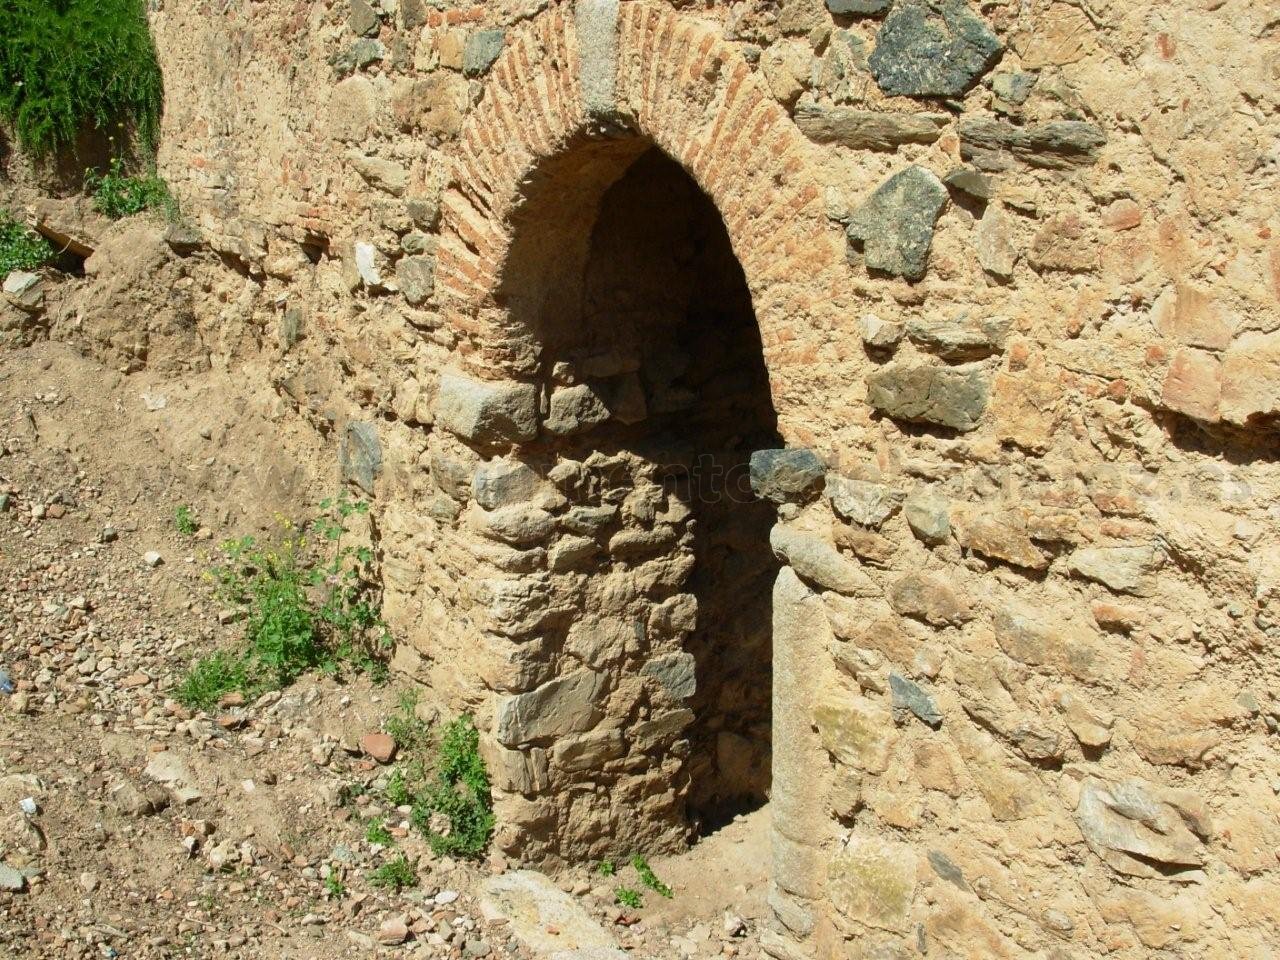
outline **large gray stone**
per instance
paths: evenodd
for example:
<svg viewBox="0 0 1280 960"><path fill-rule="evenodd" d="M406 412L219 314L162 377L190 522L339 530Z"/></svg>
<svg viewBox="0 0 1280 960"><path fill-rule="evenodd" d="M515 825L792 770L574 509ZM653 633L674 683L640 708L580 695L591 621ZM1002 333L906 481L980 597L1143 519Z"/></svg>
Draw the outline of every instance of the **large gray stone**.
<svg viewBox="0 0 1280 960"><path fill-rule="evenodd" d="M0 891L15 893L23 892L26 888L27 884L26 876L20 871L4 863L0 863Z"/></svg>
<svg viewBox="0 0 1280 960"><path fill-rule="evenodd" d="M472 480L472 494L475 501L487 511L530 501L534 498L542 483L541 479L531 467L518 461L498 459L478 466Z"/></svg>
<svg viewBox="0 0 1280 960"><path fill-rule="evenodd" d="M752 453L749 467L751 488L757 496L779 503L803 501L821 489L827 467L813 451L803 448L789 449L756 451Z"/></svg>
<svg viewBox="0 0 1280 960"><path fill-rule="evenodd" d="M505 31L501 29L485 29L473 33L467 38L463 53L463 74L468 77L477 77L487 72L501 53L505 42Z"/></svg>
<svg viewBox="0 0 1280 960"><path fill-rule="evenodd" d="M775 555L790 566L803 579L824 589L847 595L874 596L879 592L875 584L857 563L840 554L834 545L814 535L779 524L771 532L770 542Z"/></svg>
<svg viewBox="0 0 1280 960"><path fill-rule="evenodd" d="M434 281L435 259L430 256L419 255L402 257L396 264L396 276L398 285L402 294L410 305L418 306L430 299L434 292Z"/></svg>
<svg viewBox="0 0 1280 960"><path fill-rule="evenodd" d="M24 270L14 270L6 276L3 285L3 291L7 300L25 312L36 313L42 309L44 302L44 282L39 275Z"/></svg>
<svg viewBox="0 0 1280 960"><path fill-rule="evenodd" d="M1105 134L1096 124L1080 121L1056 121L1019 127L1003 121L985 118L970 118L959 121L961 156L982 169L996 171L1010 169L1016 160L1032 167L1064 170L1093 164L1097 161L1099 150L1108 142Z"/></svg>
<svg viewBox="0 0 1280 960"><path fill-rule="evenodd" d="M343 479L355 483L367 493L372 493L375 481L382 468L382 454L375 424L367 422L353 422L348 424L340 450L340 462Z"/></svg>
<svg viewBox="0 0 1280 960"><path fill-rule="evenodd" d="M380 25L380 18L368 0L350 0L347 22L349 29L354 33L361 36L373 36L378 32Z"/></svg>
<svg viewBox="0 0 1280 960"><path fill-rule="evenodd" d="M938 141L942 131L950 122L950 116L943 113L896 114L842 107L826 107L811 103L800 103L794 115L795 122L807 137L817 143L835 143L854 149L893 150L904 144L930 144Z"/></svg>
<svg viewBox="0 0 1280 960"><path fill-rule="evenodd" d="M579 76L583 105L589 117L609 120L616 111L617 45L619 6L618 0L579 0L575 5L575 25L577 29L580 65Z"/></svg>
<svg viewBox="0 0 1280 960"><path fill-rule="evenodd" d="M901 0L887 17L879 32L869 63L878 85L886 94L922 97L956 97L963 94L1001 58L1003 46L984 20L972 12L965 0Z"/></svg>
<svg viewBox="0 0 1280 960"><path fill-rule="evenodd" d="M575 898L562 891L546 876L532 871L515 871L485 880L480 888L480 911L488 922L506 920L505 929L533 955L548 960L628 960L630 955L619 949L611 934L598 924Z"/></svg>
<svg viewBox="0 0 1280 960"><path fill-rule="evenodd" d="M869 15L882 13L888 10L893 0L826 0L826 6L831 13L842 16L857 15Z"/></svg>
<svg viewBox="0 0 1280 960"><path fill-rule="evenodd" d="M535 385L508 381L499 382L479 381L455 372L445 372L441 377L436 404L436 424L465 439L482 444L529 441L536 437L538 430L538 392Z"/></svg>
<svg viewBox="0 0 1280 960"><path fill-rule="evenodd" d="M677 652L648 661L641 669L641 675L655 678L671 698L678 701L692 697L696 691L696 659L688 652Z"/></svg>
<svg viewBox="0 0 1280 960"><path fill-rule="evenodd" d="M901 363L882 368L868 377L868 402L875 408L896 419L937 424L963 432L972 431L977 427L988 403L990 388L986 372L979 366L944 367L918 363Z"/></svg>
<svg viewBox="0 0 1280 960"><path fill-rule="evenodd" d="M608 421L611 414L604 397L594 385L586 383L556 389L551 397L548 417L543 425L548 432L562 437L581 432Z"/></svg>
<svg viewBox="0 0 1280 960"><path fill-rule="evenodd" d="M583 670L549 682L530 692L510 697L498 705L496 723L496 738L505 746L512 747L586 731L595 725L602 715L598 701L606 685L605 676L591 671Z"/></svg>
<svg viewBox="0 0 1280 960"><path fill-rule="evenodd" d="M944 542L949 538L951 531L949 516L950 504L944 497L926 491L911 495L904 504L904 515L909 527L916 536L925 543L936 544Z"/></svg>
<svg viewBox="0 0 1280 960"><path fill-rule="evenodd" d="M895 672L891 672L889 678L892 706L896 717L905 712L911 713L927 725L934 728L941 726L943 717L934 700L919 685Z"/></svg>
<svg viewBox="0 0 1280 960"><path fill-rule="evenodd" d="M922 279L925 275L936 222L948 198L947 190L935 175L923 167L911 166L888 179L852 215L847 231L849 241L863 243L867 270L878 271L912 280Z"/></svg>

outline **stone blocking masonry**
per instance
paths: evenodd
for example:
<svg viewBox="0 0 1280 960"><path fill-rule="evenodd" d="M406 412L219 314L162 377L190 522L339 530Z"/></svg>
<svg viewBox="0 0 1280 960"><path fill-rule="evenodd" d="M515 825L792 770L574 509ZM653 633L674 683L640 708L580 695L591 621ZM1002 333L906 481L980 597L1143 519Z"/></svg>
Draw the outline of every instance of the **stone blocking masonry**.
<svg viewBox="0 0 1280 960"><path fill-rule="evenodd" d="M342 440L342 474L374 496L387 617L403 641L395 662L449 709L476 713L498 789L500 848L548 864L687 843L691 809L768 792L773 829L771 953L787 957L1271 957L1280 943L1280 512L1280 18L1261 0L993 0L710 0L222 2L167 0L151 14L167 86L162 168L209 251L238 276L218 337L253 328L293 415ZM699 485L707 461L755 489L737 500ZM708 339L688 340L695 313Z"/></svg>

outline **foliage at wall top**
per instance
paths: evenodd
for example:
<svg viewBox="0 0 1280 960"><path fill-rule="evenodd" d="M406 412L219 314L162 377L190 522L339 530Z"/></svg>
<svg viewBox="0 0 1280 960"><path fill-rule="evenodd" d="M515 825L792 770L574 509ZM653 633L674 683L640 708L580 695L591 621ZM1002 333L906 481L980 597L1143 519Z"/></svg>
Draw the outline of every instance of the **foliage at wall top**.
<svg viewBox="0 0 1280 960"><path fill-rule="evenodd" d="M0 118L12 127L22 148L37 159L74 147L79 135L89 129L124 139L134 137L144 154L154 152L162 104L162 77L146 19L145 0L0 0Z"/></svg>

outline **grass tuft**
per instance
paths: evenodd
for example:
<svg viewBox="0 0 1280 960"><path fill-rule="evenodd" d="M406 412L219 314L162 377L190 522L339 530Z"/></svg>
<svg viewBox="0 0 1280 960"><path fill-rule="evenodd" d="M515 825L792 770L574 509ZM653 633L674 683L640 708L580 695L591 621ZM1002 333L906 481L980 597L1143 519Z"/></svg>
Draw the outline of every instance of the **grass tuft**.
<svg viewBox="0 0 1280 960"><path fill-rule="evenodd" d="M372 872L369 876L369 881L372 886L391 890L397 892L416 886L419 881L416 872L404 854L400 854L393 860L387 862Z"/></svg>
<svg viewBox="0 0 1280 960"><path fill-rule="evenodd" d="M153 154L158 137L163 99L163 81L146 17L145 0L4 0L3 24L0 28L0 118L13 127L22 148L39 159L75 146L79 135L89 129L113 133L122 128L135 137L144 154Z"/></svg>

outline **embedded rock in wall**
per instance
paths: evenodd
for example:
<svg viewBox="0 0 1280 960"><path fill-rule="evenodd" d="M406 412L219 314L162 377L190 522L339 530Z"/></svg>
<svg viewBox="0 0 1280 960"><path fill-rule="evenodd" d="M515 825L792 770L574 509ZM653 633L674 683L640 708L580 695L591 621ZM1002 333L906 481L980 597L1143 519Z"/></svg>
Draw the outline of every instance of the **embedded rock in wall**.
<svg viewBox="0 0 1280 960"><path fill-rule="evenodd" d="M382 470L382 452L378 437L376 424L367 422L353 422L348 425L344 434L340 455L340 462L343 479L355 483L368 494L373 493L375 480Z"/></svg>
<svg viewBox="0 0 1280 960"><path fill-rule="evenodd" d="M922 97L957 97L965 92L1000 59L1004 47L984 21L970 10L966 0L900 0L887 17L877 36L876 45L869 62L878 85L886 94Z"/></svg>
<svg viewBox="0 0 1280 960"><path fill-rule="evenodd" d="M535 385L522 383L479 381L454 372L447 372L441 375L435 415L437 424L465 439L482 444L531 441L538 433L538 393Z"/></svg>
<svg viewBox="0 0 1280 960"><path fill-rule="evenodd" d="M530 692L507 698L499 707L496 719L496 735L499 742L510 747L587 731L601 718L599 699L607 681L601 674L584 670L549 682Z"/></svg>
<svg viewBox="0 0 1280 960"><path fill-rule="evenodd" d="M826 0L826 6L832 13L840 16L861 15L872 15L882 13L888 10L894 0Z"/></svg>
<svg viewBox="0 0 1280 960"><path fill-rule="evenodd" d="M800 129L815 143L834 143L853 149L892 150L906 144L930 144L936 142L950 121L950 115L939 113L896 114L842 107L828 107L801 102L796 109L795 120Z"/></svg>
<svg viewBox="0 0 1280 960"><path fill-rule="evenodd" d="M821 488L826 471L826 467L813 451L806 449L788 449L784 450L763 450L753 452L750 459L749 476L752 489L757 496L779 503L803 501Z"/></svg>
<svg viewBox="0 0 1280 960"><path fill-rule="evenodd" d="M918 856L909 845L899 842L852 836L832 857L829 869L830 892L835 907L851 919L875 928L897 933L905 927L916 893Z"/></svg>
<svg viewBox="0 0 1280 960"><path fill-rule="evenodd" d="M869 271L878 271L914 280L921 280L925 275L936 222L947 200L947 190L934 174L922 167L912 166L890 178L852 215L847 231L849 241L863 243L865 264Z"/></svg>
<svg viewBox="0 0 1280 960"><path fill-rule="evenodd" d="M467 39L463 53L462 69L466 77L477 77L487 72L501 54L505 41L505 30L497 29L486 29L474 33Z"/></svg>
<svg viewBox="0 0 1280 960"><path fill-rule="evenodd" d="M986 373L981 366L944 367L912 363L901 363L882 368L868 377L868 401L873 407L891 417L908 421L933 423L963 432L971 431L977 428L989 398L989 385Z"/></svg>
<svg viewBox="0 0 1280 960"><path fill-rule="evenodd" d="M1096 163L1100 149L1107 143L1106 135L1096 124L1080 121L1056 121L1022 127L996 120L980 118L965 118L959 124L962 157L984 170L999 171L1009 169L1015 160L1042 169L1066 170Z"/></svg>
<svg viewBox="0 0 1280 960"><path fill-rule="evenodd" d="M1188 827L1188 823L1200 830L1205 830L1206 822L1195 818L1197 808L1180 809L1179 802L1184 806L1192 799L1176 794L1162 794L1160 790L1135 778L1112 785L1096 778L1088 778L1081 785L1076 817L1089 848L1115 871L1124 875L1181 882L1195 882L1206 879L1202 868L1205 862L1204 836L1198 837Z"/></svg>

